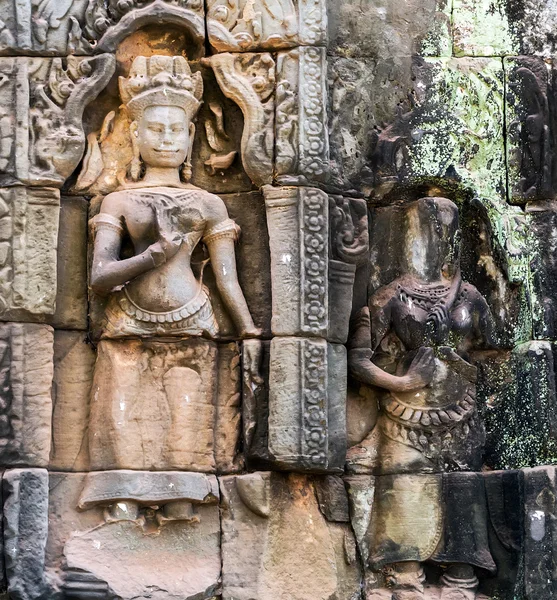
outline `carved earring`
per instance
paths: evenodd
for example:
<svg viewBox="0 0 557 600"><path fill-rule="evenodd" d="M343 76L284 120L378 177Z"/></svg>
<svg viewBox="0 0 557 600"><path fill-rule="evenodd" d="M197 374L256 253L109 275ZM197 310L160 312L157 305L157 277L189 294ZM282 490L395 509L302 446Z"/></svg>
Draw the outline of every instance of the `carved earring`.
<svg viewBox="0 0 557 600"><path fill-rule="evenodd" d="M196 127L194 123L190 123L189 131L190 135L190 142L186 159L182 167L182 177L185 183L190 181L192 177L192 163L191 163L193 148Z"/></svg>
<svg viewBox="0 0 557 600"><path fill-rule="evenodd" d="M141 162L138 141L137 139L138 135L138 126L136 121L133 121L130 126L130 134L132 146L133 156L130 167L130 178L134 181L138 181L140 177L142 167Z"/></svg>

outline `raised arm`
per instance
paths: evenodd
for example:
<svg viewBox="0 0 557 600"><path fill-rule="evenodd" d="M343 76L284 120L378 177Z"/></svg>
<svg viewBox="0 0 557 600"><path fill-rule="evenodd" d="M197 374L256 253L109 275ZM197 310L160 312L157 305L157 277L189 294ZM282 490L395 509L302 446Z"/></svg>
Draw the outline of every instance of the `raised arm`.
<svg viewBox="0 0 557 600"><path fill-rule="evenodd" d="M371 311L365 306L357 317L355 330L352 339L352 346L348 354L348 363L350 371L354 378L362 383L375 386L395 392L404 392L422 388L430 382L433 374L433 349L423 347L419 349L410 367L405 375L399 376L390 374L372 362L372 357L382 340L389 331L391 322L391 312L390 299L384 297L388 289L383 289L371 301Z"/></svg>
<svg viewBox="0 0 557 600"><path fill-rule="evenodd" d="M125 232L117 201L107 195L99 213L93 220L95 235L94 249L90 283L92 289L98 293L108 293L115 287L124 284L138 276L162 264L178 250L179 240L167 240L164 234L159 231L159 240L150 246L142 253L127 259L120 260L120 253L123 237Z"/></svg>

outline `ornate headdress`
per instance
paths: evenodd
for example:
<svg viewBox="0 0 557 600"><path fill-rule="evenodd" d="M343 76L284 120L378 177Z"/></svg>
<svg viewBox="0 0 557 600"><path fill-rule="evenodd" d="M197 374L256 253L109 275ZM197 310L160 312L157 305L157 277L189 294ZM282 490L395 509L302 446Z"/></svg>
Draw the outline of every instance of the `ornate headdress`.
<svg viewBox="0 0 557 600"><path fill-rule="evenodd" d="M155 55L150 57L138 56L134 60L128 77L119 77L119 83L121 98L127 106L130 116L137 121L148 106L176 106L182 108L190 118L194 117L200 105L203 92L203 82L200 72L193 74L186 59L181 56L169 56Z"/></svg>

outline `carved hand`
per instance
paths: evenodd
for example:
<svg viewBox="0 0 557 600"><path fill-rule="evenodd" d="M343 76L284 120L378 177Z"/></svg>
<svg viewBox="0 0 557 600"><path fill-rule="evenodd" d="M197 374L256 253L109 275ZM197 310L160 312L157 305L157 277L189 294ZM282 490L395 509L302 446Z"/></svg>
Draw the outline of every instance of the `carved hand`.
<svg viewBox="0 0 557 600"><path fill-rule="evenodd" d="M182 238L179 233L170 231L165 222L162 212L159 208L155 208L155 225L158 241L151 245L149 249L156 266L162 264L174 256L180 248L182 243Z"/></svg>
<svg viewBox="0 0 557 600"><path fill-rule="evenodd" d="M262 344L260 340L256 339L248 339L243 341L243 367L244 371L249 373L252 382L257 385L263 384L263 379L260 373L260 368L262 356Z"/></svg>
<svg viewBox="0 0 557 600"><path fill-rule="evenodd" d="M417 352L407 372L402 378L404 381L404 391L409 391L422 388L431 383L435 370L434 354L432 348L421 346Z"/></svg>

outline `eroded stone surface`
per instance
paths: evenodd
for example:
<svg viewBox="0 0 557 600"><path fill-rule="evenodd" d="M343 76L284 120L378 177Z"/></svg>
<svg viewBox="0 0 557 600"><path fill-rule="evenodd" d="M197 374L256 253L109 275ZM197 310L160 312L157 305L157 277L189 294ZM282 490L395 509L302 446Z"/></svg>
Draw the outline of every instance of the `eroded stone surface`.
<svg viewBox="0 0 557 600"><path fill-rule="evenodd" d="M5 320L28 320L47 319L54 314L56 306L57 270L57 250L60 204L59 190L49 188L34 188L15 187L0 189L0 284L0 319Z"/></svg>
<svg viewBox="0 0 557 600"><path fill-rule="evenodd" d="M4 472L2 482L4 556L9 596L18 600L36 600L48 591L44 570L48 528L48 489L49 475L45 469L15 469Z"/></svg>
<svg viewBox="0 0 557 600"><path fill-rule="evenodd" d="M451 2L443 0L429 0L425 2L410 1L403 5L385 0L345 0L341 2L328 2L329 26L329 50L334 54L347 57L359 57L366 56L379 60L395 56L403 56L408 57L416 53L425 56L451 56L451 31L450 26Z"/></svg>
<svg viewBox="0 0 557 600"><path fill-rule="evenodd" d="M87 429L91 389L95 359L95 353L88 341L85 333L70 331L54 331L54 375L52 391L53 412L52 417L52 443L49 468L53 470L68 471L83 471L89 468Z"/></svg>
<svg viewBox="0 0 557 600"><path fill-rule="evenodd" d="M1 438L0 459L3 466L47 467L49 458L51 439L51 420L52 410L51 389L53 377L53 331L49 326L43 325L12 323L2 323L0 327L1 372L2 384L1 390L2 408L0 416Z"/></svg>
<svg viewBox="0 0 557 600"><path fill-rule="evenodd" d="M51 473L49 512L51 524L47 549L47 565L58 588L64 590L67 597L75 597L79 591L104 595L115 594L122 598L144 597L149 594L156 598L164 598L196 600L213 598L218 593L220 569L218 497L218 487L216 479L197 474L183 474L182 480L189 477L192 481L188 492L183 497L189 497L188 510L180 514L161 507L158 513L146 505L134 517L129 513L117 520L104 520L102 505L95 504L80 511L77 507L87 485L91 486L85 474ZM106 561L106 551L112 556L122 557L117 561ZM150 482L150 489L156 491L161 485ZM154 473L155 477L163 476L172 477L172 474ZM97 473L96 476L109 477L111 473ZM132 482L131 490L137 491Z"/></svg>
<svg viewBox="0 0 557 600"><path fill-rule="evenodd" d="M359 570L353 550L354 541L352 533L345 524L327 521L320 512L313 481L307 476L257 472L245 475L221 478L223 529L223 599L248 600L252 598L264 599L314 600L318 598L327 599L332 597L354 600L360 596Z"/></svg>

